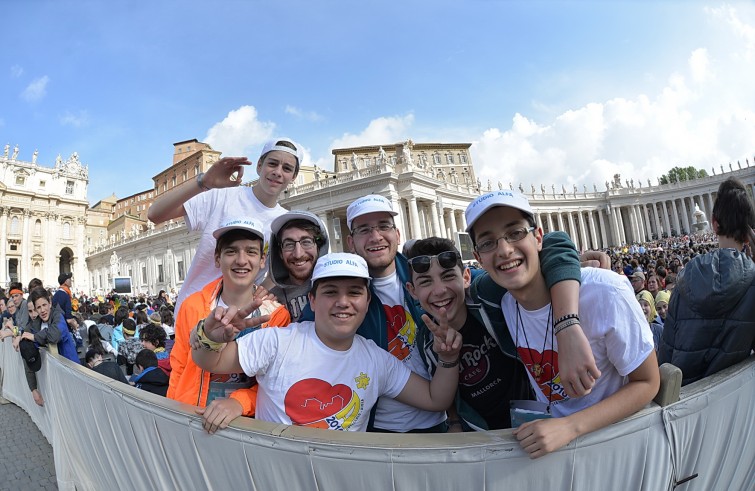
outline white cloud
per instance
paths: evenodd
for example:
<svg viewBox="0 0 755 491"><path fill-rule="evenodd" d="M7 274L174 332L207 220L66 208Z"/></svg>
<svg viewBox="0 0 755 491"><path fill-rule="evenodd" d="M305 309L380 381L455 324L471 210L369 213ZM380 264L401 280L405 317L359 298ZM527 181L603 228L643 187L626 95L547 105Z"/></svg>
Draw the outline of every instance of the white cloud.
<svg viewBox="0 0 755 491"><path fill-rule="evenodd" d="M474 143L471 150L478 176L484 184L489 178L494 185L500 180L507 188L510 181L515 189L521 183L528 193L532 183L539 193L541 184L550 192L553 184L559 191L563 184L569 192L576 183L581 193L585 184L590 192L595 182L599 191L605 190L605 180L613 180L613 174L621 174L621 179L656 183L658 177L677 165L691 165L711 173L712 166L719 172L722 164L728 171L728 163L753 157L755 136L755 93L746 74L755 72L755 28L740 20L732 8L716 11L727 35L723 40L694 50L686 60L678 60L678 72L671 72L664 87L656 94L644 94L589 103L562 113L550 121L537 121L523 114L516 114L507 126L488 128Z"/></svg>
<svg viewBox="0 0 755 491"><path fill-rule="evenodd" d="M18 78L23 75L24 71L22 67L18 65L14 65L10 67L11 75L14 78Z"/></svg>
<svg viewBox="0 0 755 491"><path fill-rule="evenodd" d="M24 90L21 94L21 97L25 100L29 102L33 102L38 101L45 97L46 93L46 88L49 81L49 77L45 75L32 81Z"/></svg>
<svg viewBox="0 0 755 491"><path fill-rule="evenodd" d="M288 105L284 108L286 113L294 116L299 119L307 120L313 122L318 122L323 120L324 118L315 111L305 111L292 105Z"/></svg>
<svg viewBox="0 0 755 491"><path fill-rule="evenodd" d="M260 150L263 143L272 138L276 127L275 123L259 121L256 108L248 104L230 112L223 120L213 125L208 131L204 141L209 144L216 150L223 152L223 156L247 156L255 162L258 155L253 155L253 150Z"/></svg>
<svg viewBox="0 0 755 491"><path fill-rule="evenodd" d="M89 121L89 117L87 111L81 110L75 113L68 111L59 118L60 124L64 126L80 127L88 125Z"/></svg>
<svg viewBox="0 0 755 491"><path fill-rule="evenodd" d="M402 117L398 116L392 117L381 117L374 119L368 124L367 128L357 135L346 133L332 142L329 148L344 148L360 146L373 145L377 142L382 143L392 143L402 141L409 137L407 133L414 120L414 116L412 113Z"/></svg>

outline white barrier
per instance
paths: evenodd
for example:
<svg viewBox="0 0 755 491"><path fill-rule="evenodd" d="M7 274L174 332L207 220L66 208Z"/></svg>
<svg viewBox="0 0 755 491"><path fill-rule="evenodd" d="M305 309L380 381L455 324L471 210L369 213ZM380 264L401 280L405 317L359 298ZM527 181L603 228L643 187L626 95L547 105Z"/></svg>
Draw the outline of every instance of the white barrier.
<svg viewBox="0 0 755 491"><path fill-rule="evenodd" d="M531 461L522 451L509 430L460 434L404 435L337 432L274 424L247 419L212 436L204 432L193 408L116 382L46 351L38 384L47 404L41 409L34 404L23 374L22 361L8 341L0 344L0 363L4 374L3 395L26 410L52 445L59 490L146 489L285 489L300 490L377 489L446 489L495 490L499 489L656 490L672 489L675 482L695 474L699 475L677 489L686 490L751 490L755 479L755 430L755 357L682 390L682 400L664 408L654 405L621 422L578 439L556 453Z"/></svg>

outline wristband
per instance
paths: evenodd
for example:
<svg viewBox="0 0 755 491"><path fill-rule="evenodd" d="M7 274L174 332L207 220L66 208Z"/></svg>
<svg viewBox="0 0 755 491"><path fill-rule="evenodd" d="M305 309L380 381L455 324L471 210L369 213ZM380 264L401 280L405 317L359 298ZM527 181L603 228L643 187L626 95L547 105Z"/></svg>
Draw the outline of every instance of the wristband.
<svg viewBox="0 0 755 491"><path fill-rule="evenodd" d="M205 318L199 321L196 327L197 336L200 343L203 349L216 352L219 352L225 344L225 343L216 342L209 339L206 334L204 330Z"/></svg>
<svg viewBox="0 0 755 491"><path fill-rule="evenodd" d="M570 319L576 319L578 323L579 322L579 318L578 314L574 313L570 314L567 314L559 318L554 322L554 326L558 326L561 323Z"/></svg>
<svg viewBox="0 0 755 491"><path fill-rule="evenodd" d="M455 367L459 365L459 358L458 358L453 362L447 362L438 358L438 365L443 368L451 368Z"/></svg>
<svg viewBox="0 0 755 491"><path fill-rule="evenodd" d="M205 191L209 191L211 188L208 187L204 184L203 179L206 173L202 172L197 175L197 176L196 180L198 185L201 190Z"/></svg>
<svg viewBox="0 0 755 491"><path fill-rule="evenodd" d="M553 330L554 335L557 335L564 330L569 327L573 325L578 325L580 324L579 319L572 318L572 319L567 320L560 323L554 327L554 332Z"/></svg>

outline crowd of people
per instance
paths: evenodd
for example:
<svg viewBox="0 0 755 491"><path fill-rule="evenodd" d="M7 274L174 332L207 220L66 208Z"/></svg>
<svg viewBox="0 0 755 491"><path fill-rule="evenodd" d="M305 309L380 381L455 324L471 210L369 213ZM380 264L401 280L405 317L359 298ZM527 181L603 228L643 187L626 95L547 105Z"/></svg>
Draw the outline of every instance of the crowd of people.
<svg viewBox="0 0 755 491"><path fill-rule="evenodd" d="M30 389L38 405L45 403L36 385L40 346L56 345L60 354L106 376L196 407L208 432L214 433L239 417L334 430L389 432L454 432L512 428L523 449L534 459L562 447L575 438L622 419L648 404L659 389L659 362L669 361L682 368L686 384L747 358L755 346L755 270L749 245L754 243L755 210L742 185L731 178L721 185L711 218L715 234L688 236L579 255L565 232L542 234L526 197L514 191L493 191L476 198L465 211L478 268L466 268L453 241L435 237L408 242L402 254L398 249L403 237L390 202L378 194L359 198L347 208L347 253L330 253L327 230L316 214L279 207L278 198L299 171L302 152L292 139L267 142L255 167L260 178L251 188L237 186L249 161L244 158L222 158L197 179L158 198L148 213L154 223L185 215L187 227L203 236L176 302L165 291L154 297L81 299L73 309L70 274L60 274L60 288L52 295L35 279L28 286L28 303L20 284L11 285L0 338L10 337L24 359Z"/></svg>

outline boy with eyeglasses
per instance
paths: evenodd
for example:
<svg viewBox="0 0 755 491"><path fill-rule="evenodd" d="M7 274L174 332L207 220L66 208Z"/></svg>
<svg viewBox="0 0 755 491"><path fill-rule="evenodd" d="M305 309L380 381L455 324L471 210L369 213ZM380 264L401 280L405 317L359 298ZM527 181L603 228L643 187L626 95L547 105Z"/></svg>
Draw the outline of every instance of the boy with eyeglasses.
<svg viewBox="0 0 755 491"><path fill-rule="evenodd" d="M347 239L350 249L366 260L372 280L370 287L372 296L367 315L358 332L392 354L415 373L426 379L430 380L430 372L420 356L417 341L418 332L427 328L421 319L422 309L407 290L406 284L411 281L411 275L406 257L398 253L400 234L393 220L397 214L385 197L377 195L368 195L351 203L347 209L347 224L351 232ZM445 412L430 412L419 410L388 398L381 398L375 408L370 427L372 431L395 432L443 432L447 429ZM580 331L575 329L573 333L567 333L565 343L574 355L565 357L573 362L572 366L580 366L573 372L581 374L570 379L569 390L581 395L589 391L594 378L600 375L595 368L586 342ZM564 305L576 309L576 283L563 281L556 287L563 290ZM563 279L579 276L578 267L556 259L554 268ZM498 287L484 292L490 295L489 303L498 304L502 294ZM573 244L566 237L571 252L576 255ZM574 266L575 271L567 272Z"/></svg>
<svg viewBox="0 0 755 491"><path fill-rule="evenodd" d="M293 322L299 322L308 303L308 296L311 286L311 278L316 260L328 253L328 239L324 223L313 213L298 210L289 212L274 219L271 225L271 236L269 257L271 286L269 290L279 302L287 307Z"/></svg>
<svg viewBox="0 0 755 491"><path fill-rule="evenodd" d="M558 449L580 436L608 425L628 416L645 406L656 395L659 385L659 375L652 334L629 284L623 278L605 269L583 268L579 299L579 315L555 316L544 274L547 269L537 256L543 245L542 230L536 227L533 211L526 197L512 191L497 191L480 196L468 206L466 211L467 229L475 247L475 257L496 283L509 290L500 302L509 332L515 343L518 355L526 367L528 377L540 404L528 415L539 419L523 423L514 432L522 447L533 459ZM563 330L569 331L576 322L580 324L591 345L595 360L602 374L590 394L580 398L571 398L559 383L560 339L555 337Z"/></svg>

